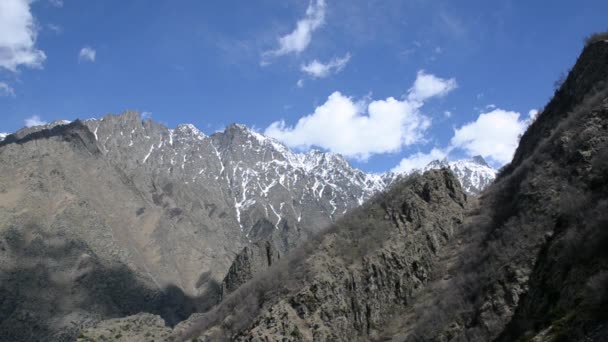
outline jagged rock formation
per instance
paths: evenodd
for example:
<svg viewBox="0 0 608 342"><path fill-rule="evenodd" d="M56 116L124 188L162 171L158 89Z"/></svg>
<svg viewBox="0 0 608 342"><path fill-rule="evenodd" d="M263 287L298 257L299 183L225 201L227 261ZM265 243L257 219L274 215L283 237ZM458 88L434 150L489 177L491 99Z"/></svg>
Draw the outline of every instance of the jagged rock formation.
<svg viewBox="0 0 608 342"><path fill-rule="evenodd" d="M222 297L226 296L251 279L257 274L267 269L279 260L281 256L279 252L275 249L273 244L268 241L252 243L241 251L236 257L222 283Z"/></svg>
<svg viewBox="0 0 608 342"><path fill-rule="evenodd" d="M460 182L465 192L469 194L479 194L489 186L493 182L496 177L497 172L493 167L489 166L482 156L475 156L470 159L464 160L458 160L449 162L447 159L441 160L435 160L431 162L422 170L417 172L422 172L434 169L438 169L446 167L451 169Z"/></svg>
<svg viewBox="0 0 608 342"><path fill-rule="evenodd" d="M246 284L230 295L214 312L190 320L179 332L187 338L189 328L205 329L204 338L210 340L232 339L243 340L347 340L379 335L379 329L393 314L394 307L405 304L429 279L435 257L462 222L466 204L466 197L457 180L448 169L427 171L424 175L415 175L398 183L387 193L371 200L339 221L329 230L289 256L287 260L271 268L269 274ZM266 296L265 291L282 295L280 297Z"/></svg>
<svg viewBox="0 0 608 342"><path fill-rule="evenodd" d="M356 239L348 240L346 231L325 236L317 251L307 262L315 273L313 279L298 291L267 307L237 339L242 340L286 339L323 340L350 340L365 336L372 339L380 333L379 329L393 314L394 306L408 301L416 291L428 281L434 258L462 221L466 198L456 179L446 170L428 172L394 188L376 203L369 204L344 223L340 229L363 230ZM367 243L376 248L368 250L367 246L349 256L350 251L334 247ZM378 234L382 237L375 247L363 234ZM366 231L372 221L381 232Z"/></svg>

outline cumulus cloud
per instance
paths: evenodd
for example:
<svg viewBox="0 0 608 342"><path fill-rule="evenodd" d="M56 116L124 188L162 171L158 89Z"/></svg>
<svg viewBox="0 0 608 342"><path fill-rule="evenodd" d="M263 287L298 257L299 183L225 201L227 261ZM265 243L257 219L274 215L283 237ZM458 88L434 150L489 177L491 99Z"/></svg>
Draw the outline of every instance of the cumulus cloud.
<svg viewBox="0 0 608 342"><path fill-rule="evenodd" d="M275 122L265 129L265 134L281 140L290 147L301 149L308 149L314 146L320 147L356 159L365 160L374 154L396 152L403 147L424 141L424 134L431 124L431 120L419 110L424 104L417 96L415 101L409 100L414 90L410 90L409 95L402 100L389 97L383 100L374 100L366 99L357 101L336 91L329 96L326 102L316 108L314 112L299 119L295 126L289 126L283 121ZM451 81L432 76L437 80L446 83ZM419 73L419 77L429 76ZM427 95L424 99L429 99L432 95ZM441 95L437 91L434 96Z"/></svg>
<svg viewBox="0 0 608 342"><path fill-rule="evenodd" d="M429 98L438 96L440 97L445 95L456 88L457 84L455 79L442 79L431 74L427 74L424 70L420 70L417 75L416 81L415 81L413 86L409 90L408 99L411 101L424 101Z"/></svg>
<svg viewBox="0 0 608 342"><path fill-rule="evenodd" d="M79 53L79 61L87 61L94 62L96 58L96 52L93 48L86 46L81 49Z"/></svg>
<svg viewBox="0 0 608 342"><path fill-rule="evenodd" d="M2 96L15 97L15 93L13 88L11 86L4 82L0 82L0 96Z"/></svg>
<svg viewBox="0 0 608 342"><path fill-rule="evenodd" d="M325 0L312 0L307 9L305 17L297 22L296 27L292 32L278 39L279 47L275 50L269 51L265 53L265 57L274 56L280 56L292 53L299 53L305 50L312 40L312 33L322 25L323 25L325 18L325 11L326 7Z"/></svg>
<svg viewBox="0 0 608 342"><path fill-rule="evenodd" d="M350 60L351 56L348 52L344 57L340 58L336 57L324 64L316 59L309 63L301 65L301 71L307 74L313 78L324 78L332 74L338 73L343 70L346 65Z"/></svg>
<svg viewBox="0 0 608 342"><path fill-rule="evenodd" d="M23 66L33 68L41 68L46 56L43 51L37 49L35 46L37 35L37 28L32 14L30 10L30 0L2 0L0 3L0 67L11 71L16 72L19 66Z"/></svg>
<svg viewBox="0 0 608 342"><path fill-rule="evenodd" d="M407 157L401 160L399 164L390 170L393 172L400 173L409 173L414 170L423 168L431 162L435 160L441 160L447 157L448 153L445 151L437 148L433 148L429 153L418 152Z"/></svg>
<svg viewBox="0 0 608 342"><path fill-rule="evenodd" d="M460 150L470 157L480 155L494 164L501 166L510 162L519 142L519 138L539 112L535 110L530 110L527 117L522 117L520 113L497 108L485 113L481 113L475 121L467 123L459 128L454 129L454 134L446 148L434 148L428 153L419 152L402 159L399 164L391 170L395 172L408 172L414 169L424 167L431 161L448 157L453 150Z"/></svg>
<svg viewBox="0 0 608 342"><path fill-rule="evenodd" d="M24 120L26 128L27 127L38 126L47 124L47 122L42 120L39 115L35 115L31 117Z"/></svg>
<svg viewBox="0 0 608 342"><path fill-rule="evenodd" d="M469 156L481 155L485 158L500 164L506 164L510 161L518 144L520 135L524 132L527 127L529 122L526 117L520 120L520 113L512 111L508 111L500 109L495 109L490 112L480 114L478 118L474 121L466 124L454 131L454 135L451 140L451 146L454 148L459 148L465 151Z"/></svg>
<svg viewBox="0 0 608 342"><path fill-rule="evenodd" d="M304 85L304 81L303 79L299 79L296 83L297 87L302 88Z"/></svg>

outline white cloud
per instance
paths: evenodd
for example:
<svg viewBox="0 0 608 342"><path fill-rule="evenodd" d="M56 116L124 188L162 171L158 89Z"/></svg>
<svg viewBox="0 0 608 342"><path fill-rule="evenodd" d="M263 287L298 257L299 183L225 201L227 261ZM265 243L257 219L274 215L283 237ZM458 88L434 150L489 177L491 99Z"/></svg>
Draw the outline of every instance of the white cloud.
<svg viewBox="0 0 608 342"><path fill-rule="evenodd" d="M96 52L93 48L86 46L81 49L79 53L79 61L87 61L94 62L96 58Z"/></svg>
<svg viewBox="0 0 608 342"><path fill-rule="evenodd" d="M539 112L539 111L535 109L531 109L528 113L529 118L530 122L534 121L536 118Z"/></svg>
<svg viewBox="0 0 608 342"><path fill-rule="evenodd" d="M450 111L444 111L444 117L446 118L450 118L452 116L452 112Z"/></svg>
<svg viewBox="0 0 608 342"><path fill-rule="evenodd" d="M520 120L520 113L498 109L494 109L493 111L480 114L476 121L468 123L454 131L454 135L451 140L451 147L463 149L469 156L481 155L485 158L500 164L504 164L509 163L518 144L519 136L526 130L528 123L528 119Z"/></svg>
<svg viewBox="0 0 608 342"><path fill-rule="evenodd" d="M144 120L148 119L152 117L152 113L147 111L143 111L141 114L141 119Z"/></svg>
<svg viewBox="0 0 608 342"><path fill-rule="evenodd" d="M25 126L28 127L44 125L48 122L41 120L40 116L36 115L32 116L32 117L25 119Z"/></svg>
<svg viewBox="0 0 608 342"><path fill-rule="evenodd" d="M52 31L57 34L59 34L63 32L63 30L61 26L54 24L48 24L47 27Z"/></svg>
<svg viewBox="0 0 608 342"><path fill-rule="evenodd" d="M476 120L454 130L454 135L446 148L434 148L428 153L419 152L402 159L400 163L391 170L395 172L408 172L414 169L423 167L433 160L446 158L454 149L462 150L470 157L480 155L495 164L502 165L510 162L519 142L520 135L524 133L527 127L538 113L535 109L530 111L527 118L520 119L520 113L503 110L498 108L489 112L480 114Z"/></svg>
<svg viewBox="0 0 608 342"><path fill-rule="evenodd" d="M409 156L409 157L402 159L398 165L391 169L392 172L401 173L408 173L416 169L422 169L426 166L431 162L435 160L441 160L447 157L447 152L437 148L433 148L429 153L418 152Z"/></svg>
<svg viewBox="0 0 608 342"><path fill-rule="evenodd" d="M4 82L0 82L0 96L2 96L15 97L15 93L13 88L11 86Z"/></svg>
<svg viewBox="0 0 608 342"><path fill-rule="evenodd" d="M326 64L321 63L316 59L309 63L301 66L301 71L304 72L313 78L324 78L328 76L333 73L339 73L346 65L349 61L351 57L350 53L347 53L344 57L340 58L335 57Z"/></svg>
<svg viewBox="0 0 608 342"><path fill-rule="evenodd" d="M41 68L46 56L43 51L36 49L35 45L37 36L37 28L30 9L31 0L2 0L0 3L0 68L4 68L16 73L18 67L22 65L31 68Z"/></svg>
<svg viewBox="0 0 608 342"><path fill-rule="evenodd" d="M63 0L49 0L50 4L55 7L59 8L63 7L64 3Z"/></svg>
<svg viewBox="0 0 608 342"><path fill-rule="evenodd" d="M427 99L433 96L443 95L449 90L422 97L416 97L415 101L409 100L410 96L403 100L398 100L392 97L381 100L372 101L368 99L357 101L338 92L331 94L325 103L317 107L313 113L299 119L295 126L290 127L283 121L275 122L265 129L265 134L277 138L291 147L299 149L308 149L315 146L361 160L365 160L373 154L396 152L403 147L424 141L424 134L432 121L419 110L423 105L422 99ZM431 76L419 72L419 77ZM434 77L444 83L449 81ZM416 90L413 86L409 94Z"/></svg>
<svg viewBox="0 0 608 342"><path fill-rule="evenodd" d="M278 49L266 52L264 56L280 56L292 53L299 53L305 50L312 40L312 33L322 25L323 25L325 18L325 11L326 7L325 0L312 0L307 9L305 17L297 22L296 27L292 32L278 39L279 47Z"/></svg>
<svg viewBox="0 0 608 342"><path fill-rule="evenodd" d="M296 84L299 88L302 88L304 85L304 81L303 79L299 79Z"/></svg>
<svg viewBox="0 0 608 342"><path fill-rule="evenodd" d="M438 96L440 97L445 95L456 88L457 84L455 79L442 79L430 74L425 73L424 70L419 70L415 83L409 90L408 99L411 101L424 101L429 98Z"/></svg>

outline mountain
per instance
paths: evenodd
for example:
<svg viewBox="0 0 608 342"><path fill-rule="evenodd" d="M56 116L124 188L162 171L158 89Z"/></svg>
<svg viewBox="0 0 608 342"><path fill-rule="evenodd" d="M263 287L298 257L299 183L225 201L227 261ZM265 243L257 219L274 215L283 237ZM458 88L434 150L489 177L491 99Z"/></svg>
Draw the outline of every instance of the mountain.
<svg viewBox="0 0 608 342"><path fill-rule="evenodd" d="M21 300L3 311L2 325L11 340L20 340L23 324L35 326L30 337L44 331L54 335L55 340L69 339L80 329L102 318L110 318L141 311L159 314L172 325L196 311L204 311L242 284L271 265L267 254L283 256L406 175L392 174L368 174L353 167L340 155L313 150L307 153L295 153L279 142L238 124L229 125L224 131L208 136L189 123L170 129L151 120L143 121L137 112L127 112L98 119L53 122L42 126L29 127L3 137L0 146L1 175L0 196L4 205L0 208L1 238L10 248L3 250L0 259L7 261L0 270L5 278L2 291ZM98 283L93 289L81 283L83 278L66 276L60 281L76 288L75 295L89 299L80 301L67 294L56 297L55 271L45 274L34 273L33 280L21 276L47 263L54 264L61 270L84 267L82 277L92 277ZM464 183L477 185L466 188L473 194L483 186L475 170L483 168L478 162L449 163ZM84 304L89 302L101 307L124 295L117 290L122 287L141 293L124 306L114 305L101 311ZM48 241L70 248L59 253ZM67 327L62 319L72 315L75 325ZM167 301L183 303L181 307L165 307ZM32 296L19 291L28 282ZM30 259L30 252L40 256L45 262ZM57 313L56 301L66 302ZM33 311L28 305L33 303L41 309ZM46 284L44 289L35 288L35 283Z"/></svg>
<svg viewBox="0 0 608 342"><path fill-rule="evenodd" d="M174 324L196 311L205 311L229 293L271 265L270 253L279 259L378 193L407 175L366 173L353 167L341 155L313 150L307 153L295 153L279 142L241 125L232 124L223 131L207 136L188 123L171 130L150 120L142 121L138 113L127 112L98 119L53 122L43 126L29 127L4 137L0 144L1 177L0 190L3 205L0 209L0 236L7 246L0 256L6 262L0 270L5 280L1 291L19 300L5 308L1 324L12 340L28 339L43 332L53 335L56 340L68 340L81 329L99 320L144 311L162 315L169 324ZM118 290L123 287L138 292L125 305L106 305L125 295ZM57 297L59 282L77 289L74 296L65 294ZM58 270L41 274L34 270L46 264L57 265ZM81 267L85 271L78 277L57 275ZM21 335L24 324L36 327L27 338ZM20 291L26 284L32 288L28 295ZM166 307L167 302L183 303L179 306ZM67 317L76 323L66 327ZM57 300L63 304L57 313ZM84 303L95 303L101 310ZM22 276L33 271L32 278ZM467 178L475 173L461 173ZM64 246L59 253L55 245ZM44 289L33 284L46 284ZM33 312L31 304L39 308Z"/></svg>
<svg viewBox="0 0 608 342"><path fill-rule="evenodd" d="M221 283L236 255L246 247L268 242L281 254L285 254L385 187L381 177L367 174L352 167L339 155L314 151L304 154L293 153L280 143L239 125L231 125L223 131L208 137L191 125L182 125L172 130L149 120L143 122L137 113L129 112L120 115L108 115L103 118L72 122L60 121L43 126L26 128L7 136L0 144L0 261L0 294L11 301L1 304L0 339L16 341L48 336L57 341L72 339L79 330L103 318L119 317L141 311L159 314L172 325L196 311L203 311L218 301L222 294Z"/></svg>
<svg viewBox="0 0 608 342"><path fill-rule="evenodd" d="M232 268L232 280L260 266L245 260L266 249L270 266L233 290L208 312L195 314L171 330L166 329L153 336L168 340L307 341L311 340L474 341L608 341L608 256L605 247L608 243L608 74L608 44L598 40L587 45L564 82L522 137L513 159L479 198L468 197L450 169L431 170L396 181L387 191L372 198L279 259L264 244L238 258L240 267ZM111 334L119 327L129 340L137 340L148 327L158 330L158 324L136 323L152 319L147 316L136 315L83 330L81 341Z"/></svg>
<svg viewBox="0 0 608 342"><path fill-rule="evenodd" d="M417 170L418 173L434 169L448 168L452 170L457 178L460 182L463 188L466 193L475 195L479 194L493 182L496 177L497 171L489 165L487 163L483 157L478 155L468 159L452 161L451 162L446 159L442 160L434 160L421 170Z"/></svg>
<svg viewBox="0 0 608 342"><path fill-rule="evenodd" d="M0 142L4 140L6 137L7 135L8 137L9 133L0 133Z"/></svg>

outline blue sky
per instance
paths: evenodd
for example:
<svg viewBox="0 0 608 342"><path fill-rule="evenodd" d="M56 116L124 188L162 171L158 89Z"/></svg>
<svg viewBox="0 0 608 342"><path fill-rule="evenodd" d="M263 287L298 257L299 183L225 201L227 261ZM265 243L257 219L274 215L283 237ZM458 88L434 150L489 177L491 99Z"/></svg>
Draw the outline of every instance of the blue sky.
<svg viewBox="0 0 608 342"><path fill-rule="evenodd" d="M283 1L109 0L99 1L69 0L0 0L0 131L11 132L23 127L27 119L37 116L40 121L97 117L130 109L151 113L151 118L172 127L180 123L192 123L209 134L235 121L275 136L298 150L316 147L344 154L358 167L368 171L404 170L419 166L433 158L460 158L482 153L496 168L508 161L520 133L525 129L531 110L543 107L553 93L553 82L573 65L588 34L608 29L606 1L457 1L341 0Z"/></svg>

